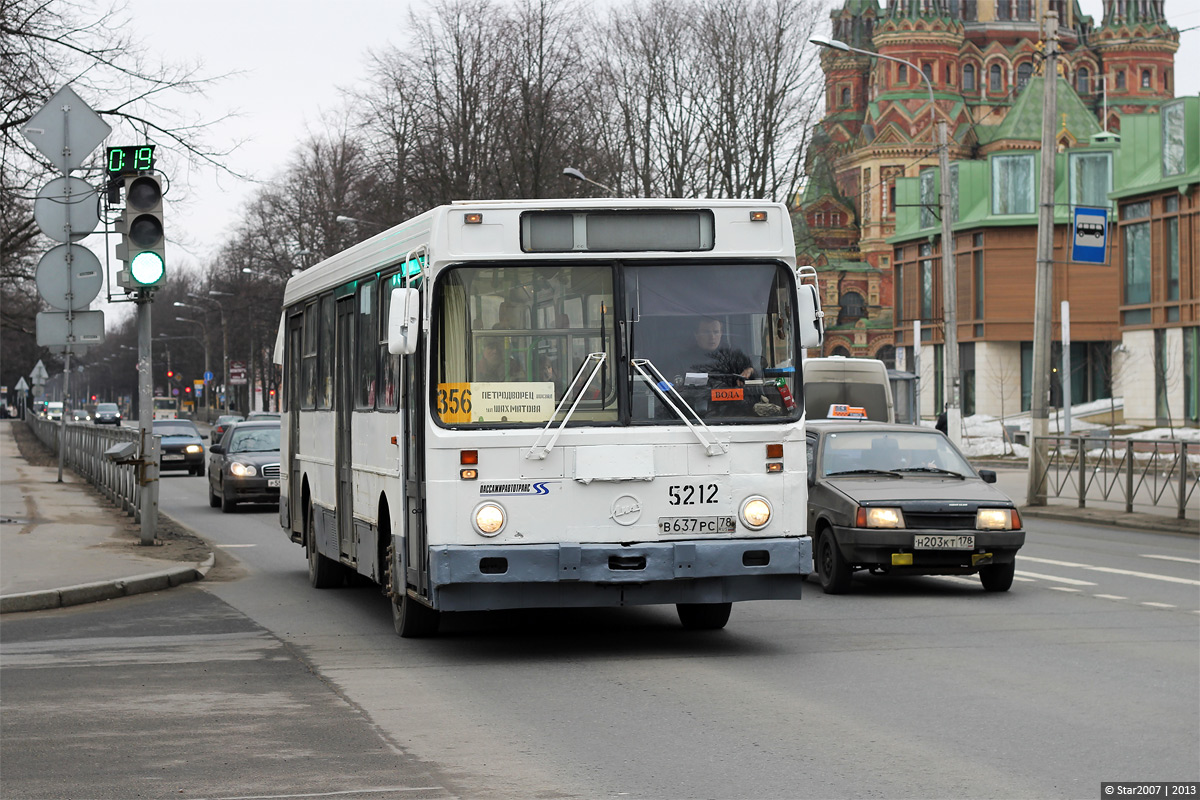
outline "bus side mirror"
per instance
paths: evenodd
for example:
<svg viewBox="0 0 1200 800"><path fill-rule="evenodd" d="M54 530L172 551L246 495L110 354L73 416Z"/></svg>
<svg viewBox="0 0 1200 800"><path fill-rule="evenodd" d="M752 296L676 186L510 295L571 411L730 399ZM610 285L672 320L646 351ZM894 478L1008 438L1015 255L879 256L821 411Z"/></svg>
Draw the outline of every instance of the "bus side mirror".
<svg viewBox="0 0 1200 800"><path fill-rule="evenodd" d="M824 335L823 324L824 313L821 306L817 284L813 283L802 283L797 286L797 304L799 323L799 332L800 347L808 349L821 347Z"/></svg>
<svg viewBox="0 0 1200 800"><path fill-rule="evenodd" d="M388 334L388 350L391 355L408 355L415 352L420 328L420 313L419 290L405 287L393 290L390 300Z"/></svg>

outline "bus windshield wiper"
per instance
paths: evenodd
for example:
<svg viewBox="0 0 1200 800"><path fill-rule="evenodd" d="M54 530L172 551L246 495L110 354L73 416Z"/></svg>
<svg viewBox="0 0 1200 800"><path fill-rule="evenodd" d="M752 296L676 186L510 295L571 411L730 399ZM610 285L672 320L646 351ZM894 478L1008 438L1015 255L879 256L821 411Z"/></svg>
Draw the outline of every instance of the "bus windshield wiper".
<svg viewBox="0 0 1200 800"><path fill-rule="evenodd" d="M607 357L605 352L590 353L580 367L551 418L536 438L534 443L524 456L528 459L543 460L549 454L565 426L575 411L595 376L603 365ZM549 440L545 445L540 445L541 440L547 433L583 375L589 363L594 361L595 365L587 374L587 378L575 396L574 402Z"/></svg>
<svg viewBox="0 0 1200 800"><path fill-rule="evenodd" d="M728 444L721 443L696 412L677 391L673 384L669 382L649 359L631 358L632 365L647 382L656 394L688 427L704 447L708 456L715 456L728 452ZM695 420L696 424L692 423L682 409L687 410ZM676 406L668 394L668 390L680 405ZM653 377L647 372L647 368L653 372Z"/></svg>
<svg viewBox="0 0 1200 800"><path fill-rule="evenodd" d="M900 478L905 477L898 472L890 470L879 469L863 468L826 473L824 477L831 477L866 474L877 474Z"/></svg>
<svg viewBox="0 0 1200 800"><path fill-rule="evenodd" d="M903 472L925 472L946 475L961 479L965 479L966 476L957 472L936 467L923 466L921 467L915 467L903 468L898 471Z"/></svg>

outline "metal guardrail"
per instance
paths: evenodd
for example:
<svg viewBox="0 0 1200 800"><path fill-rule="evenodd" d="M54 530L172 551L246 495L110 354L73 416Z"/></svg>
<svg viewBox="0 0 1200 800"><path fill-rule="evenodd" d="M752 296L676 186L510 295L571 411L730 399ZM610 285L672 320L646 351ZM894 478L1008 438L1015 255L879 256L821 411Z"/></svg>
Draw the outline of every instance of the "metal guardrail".
<svg viewBox="0 0 1200 800"><path fill-rule="evenodd" d="M88 423L68 422L65 426L63 463L94 486L118 508L140 522L141 516L142 489L139 464L119 464L105 457L105 451L115 445L130 442L137 443L140 439L139 429L116 426L100 426ZM56 454L58 453L60 428L59 422L30 415L26 421L38 439Z"/></svg>
<svg viewBox="0 0 1200 800"><path fill-rule="evenodd" d="M1200 494L1200 443L1177 440L1149 440L1093 438L1083 435L1036 437L1030 452L1030 468L1035 472L1032 486L1045 487L1045 494L1030 494L1029 505L1045 505L1049 497L1076 499L1079 508L1085 508L1088 501L1124 502L1125 512L1132 513L1137 505L1158 507L1175 506L1177 519L1186 519L1189 508L1196 516L1196 509L1191 500Z"/></svg>

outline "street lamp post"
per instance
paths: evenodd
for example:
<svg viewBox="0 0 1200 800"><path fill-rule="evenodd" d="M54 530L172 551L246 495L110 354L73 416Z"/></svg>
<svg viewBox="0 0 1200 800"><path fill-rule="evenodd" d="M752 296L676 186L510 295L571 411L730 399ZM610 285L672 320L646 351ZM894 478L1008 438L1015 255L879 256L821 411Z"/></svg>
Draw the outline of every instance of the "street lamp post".
<svg viewBox="0 0 1200 800"><path fill-rule="evenodd" d="M207 376L210 372L210 344L211 342L206 323L201 320L175 316L176 321L188 322L196 324L200 326L204 333L204 375ZM205 405L211 409L211 393L207 391L207 379L205 383L206 390Z"/></svg>
<svg viewBox="0 0 1200 800"><path fill-rule="evenodd" d="M581 171L573 167L567 167L563 169L562 174L579 181L589 183L605 190L611 196L615 197L617 193L615 189L585 176Z"/></svg>
<svg viewBox="0 0 1200 800"><path fill-rule="evenodd" d="M950 186L947 127L946 122L937 120L933 88L930 79L918 65L904 59L853 47L837 40L818 35L810 38L810 42L819 46L891 61L905 65L921 76L929 94L931 133L936 130L938 161L940 175L939 212L941 223L942 277L943 281L944 405L947 417L947 434L957 446L961 442L961 413L959 405L959 380L957 330L957 282L952 225L949 213L950 197Z"/></svg>
<svg viewBox="0 0 1200 800"><path fill-rule="evenodd" d="M220 316L222 333L223 395L221 406L222 413L226 413L228 409L228 328L221 303L213 298L193 293L188 293L189 297L211 303L215 306ZM207 308L176 302L174 306L196 308L207 311ZM225 296L233 296L223 292L218 294Z"/></svg>

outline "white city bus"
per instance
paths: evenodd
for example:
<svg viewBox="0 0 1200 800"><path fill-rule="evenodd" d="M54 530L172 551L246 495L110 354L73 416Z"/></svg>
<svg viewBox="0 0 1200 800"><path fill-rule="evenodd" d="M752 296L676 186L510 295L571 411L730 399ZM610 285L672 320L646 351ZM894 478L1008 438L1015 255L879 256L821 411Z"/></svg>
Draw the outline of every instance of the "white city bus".
<svg viewBox="0 0 1200 800"><path fill-rule="evenodd" d="M814 269L796 266L791 220L782 204L727 200L526 200L457 203L433 209L327 259L288 281L277 351L284 369L281 524L307 551L311 584L331 588L355 572L379 583L391 602L396 630L402 636L432 635L443 611L674 603L686 628L723 628L733 601L798 598L812 562L806 527L807 482L800 349L819 345L823 330Z"/></svg>
<svg viewBox="0 0 1200 800"><path fill-rule="evenodd" d="M174 419L178 418L178 410L179 404L177 398L164 396L155 396L152 401L153 405L153 419L157 420L164 419Z"/></svg>

